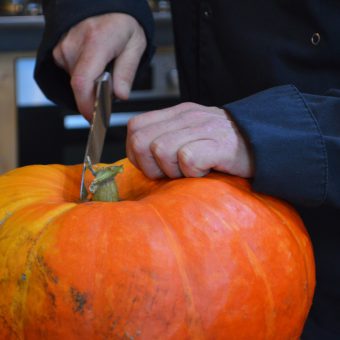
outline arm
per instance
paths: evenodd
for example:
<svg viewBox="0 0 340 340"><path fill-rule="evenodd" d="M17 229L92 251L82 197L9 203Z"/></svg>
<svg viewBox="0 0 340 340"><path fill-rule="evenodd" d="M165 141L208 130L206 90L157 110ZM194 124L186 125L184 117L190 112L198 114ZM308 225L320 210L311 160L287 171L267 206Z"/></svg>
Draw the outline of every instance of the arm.
<svg viewBox="0 0 340 340"><path fill-rule="evenodd" d="M70 70L62 70L60 66L64 68L64 65L57 65L55 61L56 53L53 57L53 51L59 42L68 38L66 33L71 32L75 36L74 31L74 27L93 17L104 15L108 13L120 13L120 19L125 14L133 18L143 28L142 30L145 35L147 46L139 66L142 67L150 58L153 52L152 40L153 38L153 21L152 16L146 1L142 0L105 0L100 2L85 0L77 0L73 1L63 0L58 1L54 0L44 1L43 4L45 19L46 23L43 38L38 53L35 74L36 81L49 99L59 104L77 110L76 101L73 94L73 90L79 87L79 81L75 80L71 86ZM114 45L118 38L122 37L118 34L113 34L110 31L108 34L112 39L109 44L103 44L101 52L108 59L110 55L105 50L113 50L117 47ZM85 104L85 108L81 107L83 113L88 116L89 104ZM88 50L92 49L89 43L87 44ZM101 64L106 64L102 58ZM124 94L117 94L124 98ZM103 71L101 69L97 76ZM121 22L117 23L120 27ZM94 46L98 50L98 46ZM95 79L95 75L91 75Z"/></svg>
<svg viewBox="0 0 340 340"><path fill-rule="evenodd" d="M340 91L330 91L328 95L312 95L300 93L294 86L288 85L272 88L241 100L225 106L242 131L247 137L255 156L255 170L253 184L255 190L278 196L296 204L307 206L318 206L325 204L340 207L340 201L340 145Z"/></svg>
<svg viewBox="0 0 340 340"><path fill-rule="evenodd" d="M300 93L294 86L287 85L269 89L225 106L226 112L218 108L200 106L196 104L186 103L164 110L143 114L131 120L128 127L127 152L131 161L152 179L166 175L170 177L191 176L202 176L212 169L244 177L252 177L252 183L255 190L285 199L292 203L307 206L319 206L323 204L339 206L340 198L340 138L340 96L314 96Z"/></svg>

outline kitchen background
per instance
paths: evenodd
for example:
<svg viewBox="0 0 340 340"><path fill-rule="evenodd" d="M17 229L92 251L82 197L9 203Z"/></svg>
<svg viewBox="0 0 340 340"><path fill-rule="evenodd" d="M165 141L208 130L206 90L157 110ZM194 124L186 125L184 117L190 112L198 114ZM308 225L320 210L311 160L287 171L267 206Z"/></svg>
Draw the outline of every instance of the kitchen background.
<svg viewBox="0 0 340 340"><path fill-rule="evenodd" d="M0 0L0 174L16 167L31 164L43 164L52 163L73 164L82 162L89 126L85 119L75 112L63 109L55 105L46 99L37 86L33 78L36 51L40 41L44 25L40 1L8 0ZM126 125L129 118L142 112L175 104L179 101L178 79L174 55L171 19L169 8L169 1L149 1L154 14L156 26L156 34L155 39L157 50L150 67L136 80L129 100L125 102L114 103L108 132L102 158L103 162L111 162L125 156L125 147Z"/></svg>

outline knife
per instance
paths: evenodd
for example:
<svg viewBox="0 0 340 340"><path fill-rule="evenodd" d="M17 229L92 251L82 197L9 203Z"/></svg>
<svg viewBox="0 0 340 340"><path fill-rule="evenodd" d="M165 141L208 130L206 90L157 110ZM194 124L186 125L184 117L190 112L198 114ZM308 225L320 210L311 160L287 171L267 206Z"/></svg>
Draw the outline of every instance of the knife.
<svg viewBox="0 0 340 340"><path fill-rule="evenodd" d="M112 68L107 67L107 70L96 80L96 95L93 115L86 146L82 172L80 191L80 198L82 201L86 199L87 195L87 191L84 183L88 160L93 164L100 162L101 157L106 134L108 128L110 123L110 119L113 95L112 92L112 74L108 70Z"/></svg>

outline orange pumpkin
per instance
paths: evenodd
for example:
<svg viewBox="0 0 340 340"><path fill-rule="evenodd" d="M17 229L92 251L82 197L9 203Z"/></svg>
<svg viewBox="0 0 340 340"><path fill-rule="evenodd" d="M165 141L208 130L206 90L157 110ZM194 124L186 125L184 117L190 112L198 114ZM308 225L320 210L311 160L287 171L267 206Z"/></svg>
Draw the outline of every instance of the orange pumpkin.
<svg viewBox="0 0 340 340"><path fill-rule="evenodd" d="M0 176L0 339L236 339L298 339L311 305L315 283L313 254L309 237L298 215L286 204L274 198L252 192L247 180L216 173L212 173L204 178L192 178L153 181L146 178L126 160L122 160L125 172L116 176L121 202L79 202L81 167L56 165L23 167ZM92 178L88 173L87 182Z"/></svg>

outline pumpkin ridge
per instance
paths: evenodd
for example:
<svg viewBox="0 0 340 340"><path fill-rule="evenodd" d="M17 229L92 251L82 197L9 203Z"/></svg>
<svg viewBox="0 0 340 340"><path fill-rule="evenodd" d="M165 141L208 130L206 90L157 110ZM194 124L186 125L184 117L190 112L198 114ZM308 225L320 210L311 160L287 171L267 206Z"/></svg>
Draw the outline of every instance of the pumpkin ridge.
<svg viewBox="0 0 340 340"><path fill-rule="evenodd" d="M233 189L241 192L246 195L251 195L255 199L261 197L261 196L251 191L249 193L244 187L240 186L234 186L232 182L226 181L225 184L232 187L226 191L229 199L234 199L233 195ZM265 200L261 198L256 200L261 204L262 209L266 210L276 217L277 221L279 221L282 225L282 218L276 214L274 214L274 211L267 206ZM199 200L205 203L205 201L201 199L196 196L193 190L189 193L191 194L180 192L176 192L177 197L180 195L190 198L190 200ZM295 234L293 239L295 242L300 254L303 253L301 250L300 244L296 243L296 239ZM287 230L286 225L283 223L284 229L288 235L292 235L291 230ZM301 256L303 263L302 267L306 267L306 256ZM252 207L245 201L242 201L242 205L247 206L251 211ZM201 184L200 189L204 191L204 187L202 183ZM215 180L216 184L217 184L221 187L221 183ZM173 195L173 193L168 192L167 195ZM271 198L275 202L276 202L276 198ZM308 275L308 271L305 270L305 274ZM272 317L270 314L269 318L272 319ZM268 203L272 201L268 199ZM273 206L273 202L269 205ZM216 191L217 196L219 191ZM308 304L308 299L307 301L306 307ZM308 280L309 276L305 279ZM237 199L236 202L240 202ZM297 229L301 231L301 228ZM240 239L240 242L244 241ZM286 203L281 203L281 205ZM206 204L208 208L210 207ZM267 283L267 281L264 282Z"/></svg>
<svg viewBox="0 0 340 340"><path fill-rule="evenodd" d="M163 229L167 239L170 247L173 251L176 261L182 282L184 291L187 298L186 301L190 302L188 308L187 306L188 313L192 318L189 329L195 333L191 336L195 339L204 339L201 320L200 321L200 316L195 307L193 296L189 281L188 276L185 269L181 254L182 253L178 244L175 240L171 232L171 229L168 224L163 218L157 209L152 203L149 202L145 204L150 207L154 212L161 222L164 227Z"/></svg>
<svg viewBox="0 0 340 340"><path fill-rule="evenodd" d="M278 211L270 201L270 200L265 201L261 196L255 192L251 191L248 193L255 199L259 202L260 202L263 209L267 209L276 216L279 220L284 226L286 231L291 235L295 242L300 252L300 255L304 253L301 245L292 229L287 222ZM308 280L309 276L308 268L306 260L306 256L301 256L304 265L306 281L307 285L308 297L308 299L306 299L306 306L310 305L309 301L311 301L312 297L310 296L310 292ZM247 205L244 201L242 204ZM243 191L245 189L239 188ZM307 318L307 314L306 317L304 318Z"/></svg>
<svg viewBox="0 0 340 340"><path fill-rule="evenodd" d="M291 227L290 223L289 223L284 219L282 215L271 203L267 201L265 205L267 206L267 208L271 210L275 215L279 217L280 221L284 224L286 228L292 236L298 246L298 247L301 252L301 254L303 254L304 247L296 236L296 235ZM307 294L306 305L309 305L309 301L313 300L312 299L312 296L310 294L310 288L308 280L306 280L306 286ZM310 272L308 271L308 267L306 257L302 256L306 275L308 277L310 276ZM253 195L259 200L264 203L264 200L259 196L255 194Z"/></svg>
<svg viewBox="0 0 340 340"><path fill-rule="evenodd" d="M80 188L81 172L82 170L81 165L78 165L68 166L57 164L53 164L55 165L52 165L56 172L61 173L59 174L64 175L65 171L67 171L67 177L69 182L71 183L75 186ZM50 187L55 187L57 188L61 186L55 186L51 185Z"/></svg>
<svg viewBox="0 0 340 340"><path fill-rule="evenodd" d="M15 330L12 324L8 322L8 321L1 311L0 309L0 325L3 324L10 333L9 332L12 340L14 335L15 339L23 340L22 339L19 333Z"/></svg>
<svg viewBox="0 0 340 340"><path fill-rule="evenodd" d="M2 174L2 179L6 186L10 186L6 183L9 183L15 180L15 183L10 184L17 187L17 180L19 179L25 183L31 180L36 181L37 177L33 173L39 173L39 170L49 170L49 176L43 176L39 178L40 183L44 182L48 183L49 187L54 188L60 188L60 185L58 185L58 182L52 180L52 175L50 174L51 170L63 176L65 175L65 169L68 173L68 178L70 179L70 175L74 173L74 170L78 170L78 165L71 166L67 166L55 164L50 165L30 165L15 169L3 175ZM72 176L72 181L80 185L80 181L76 175Z"/></svg>
<svg viewBox="0 0 340 340"><path fill-rule="evenodd" d="M9 218L14 214L11 212L6 212L6 210L4 216L0 221L0 231L1 229Z"/></svg>
<svg viewBox="0 0 340 340"><path fill-rule="evenodd" d="M299 241L290 225L282 215L275 207L270 200L265 200L257 193L252 191L246 192L251 195L255 199L260 202L263 209L267 209L276 216L280 222L284 225L286 231L291 235L295 242L300 252L300 254L304 254L304 249L302 245ZM304 265L306 281L306 288L308 296L306 299L306 306L309 306L312 298L310 291L308 279L310 277L310 273L308 270L308 268L306 256L301 256ZM237 187L242 191L246 191L243 187ZM241 203L248 206L245 201ZM276 200L275 198L271 197L272 199ZM307 319L307 314L306 317Z"/></svg>
<svg viewBox="0 0 340 340"><path fill-rule="evenodd" d="M53 175L49 174L48 177L39 178L39 182L37 183L37 177L33 175L42 169L45 172L50 169L48 165L31 165L13 170L4 175L0 176L0 192L15 193L12 197L8 197L4 199L0 197L0 219L5 217L8 213L13 214L23 208L25 208L32 204L44 203L46 200L53 201L60 203L65 201L74 202L70 194L73 191L70 189L66 199L64 192L62 197L56 196L55 192L61 192L61 186L57 180L53 180ZM54 176L65 179L65 172L67 169L67 178L68 182L75 186L80 186L80 177L79 166L72 166L68 167L59 165L51 165L54 172ZM48 189L43 192L38 191L36 195L35 188L42 185L44 183ZM29 190L32 194L28 197L24 190ZM18 187L22 186L22 192L18 191ZM59 176L55 174L59 172ZM74 170L77 170L76 174ZM40 185L34 185L36 183Z"/></svg>
<svg viewBox="0 0 340 340"><path fill-rule="evenodd" d="M220 220L222 225L229 229L233 229L237 234L237 236L239 243L243 248L249 260L256 275L261 278L266 291L268 295L266 295L270 309L266 309L265 318L267 322L267 333L265 338L269 339L273 338L274 322L274 315L269 311L275 309L275 305L273 297L272 288L269 286L267 278L268 276L263 269L263 267L257 259L255 254L252 250L248 243L241 237L240 233L240 229L233 223L227 224L227 222L217 214L215 210L210 207L205 201L201 199L196 196L192 196L181 192L175 195L178 196L190 197L191 200L195 200L199 202L206 207L204 208L208 211L213 215L219 220ZM243 201L242 204L246 205Z"/></svg>
<svg viewBox="0 0 340 340"><path fill-rule="evenodd" d="M0 208L0 218L2 218L2 220L0 220L0 230L2 229L1 228L6 222L10 217L14 216L22 210L28 208L37 204L43 204L45 203L44 199L40 199L36 201L32 201L32 198L23 199L25 198L17 200L16 200L14 205L11 201L10 203L6 205L2 205Z"/></svg>
<svg viewBox="0 0 340 340"><path fill-rule="evenodd" d="M51 210L47 212L45 216L47 215L51 215L46 222L47 223L42 222L41 230L37 233L32 241L30 246L28 250L27 249L26 261L23 267L23 275L22 280L24 284L17 285L13 300L9 309L12 315L15 315L16 322L15 324L21 328L19 333L23 334L22 329L23 317L22 317L25 313L27 292L28 290L32 264L34 263L36 253L39 246L39 242L43 236L47 231L49 226L62 214L74 208L75 208L75 204L70 203L65 203L63 204L59 204ZM29 210L33 209L34 205L31 205L24 208ZM71 207L68 206L71 204Z"/></svg>

